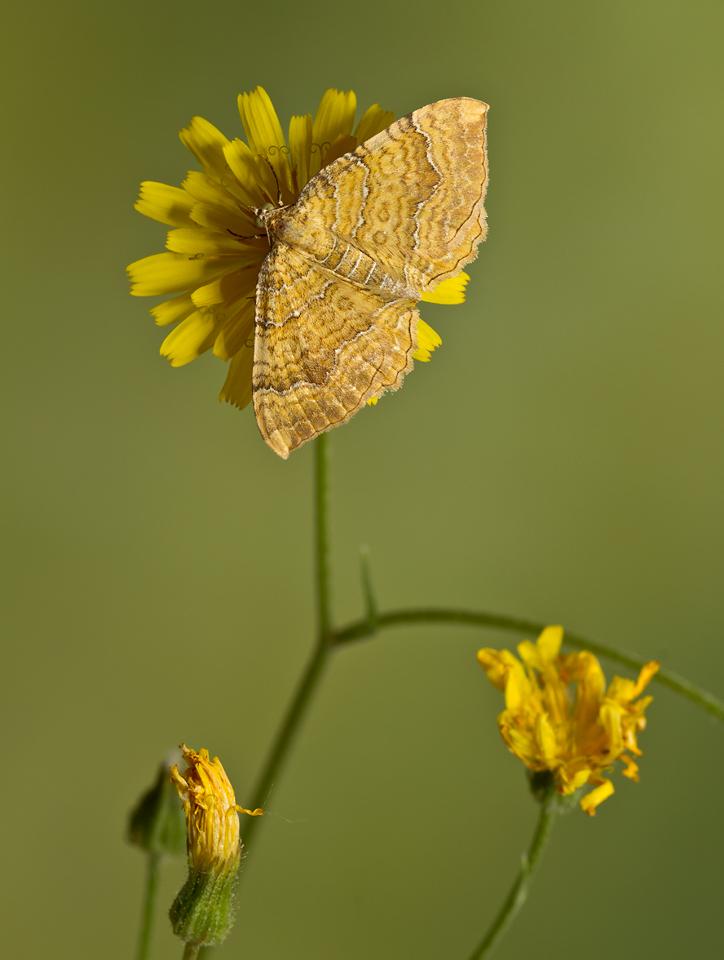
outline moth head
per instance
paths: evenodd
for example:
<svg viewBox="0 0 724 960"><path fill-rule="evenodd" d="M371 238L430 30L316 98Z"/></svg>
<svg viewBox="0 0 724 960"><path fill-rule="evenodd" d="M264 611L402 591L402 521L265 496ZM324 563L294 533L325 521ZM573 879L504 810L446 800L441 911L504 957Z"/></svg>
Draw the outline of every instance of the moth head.
<svg viewBox="0 0 724 960"><path fill-rule="evenodd" d="M267 202L263 206L252 209L256 219L256 226L262 228L266 228L270 214L279 208L274 204Z"/></svg>

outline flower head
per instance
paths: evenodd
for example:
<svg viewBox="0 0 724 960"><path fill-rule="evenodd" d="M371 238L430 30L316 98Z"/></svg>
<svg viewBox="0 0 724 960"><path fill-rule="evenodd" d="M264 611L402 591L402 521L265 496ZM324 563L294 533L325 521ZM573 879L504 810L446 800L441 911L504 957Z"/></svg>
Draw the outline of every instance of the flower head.
<svg viewBox="0 0 724 960"><path fill-rule="evenodd" d="M519 659L508 650L481 649L477 656L491 682L505 693L505 708L498 718L499 729L506 745L532 772L550 771L560 794L569 795L585 785L594 786L580 801L581 809L593 816L597 807L614 792L613 782L603 775L617 760L623 763L623 775L633 780L638 780L638 766L633 758L641 755L636 736L646 726L645 711L653 697L640 695L660 666L654 660L642 668L636 681L615 677L608 686L598 659L587 650L563 655L560 651L563 635L562 627L547 627L535 643L525 641L518 646Z"/></svg>
<svg viewBox="0 0 724 960"><path fill-rule="evenodd" d="M172 296L150 308L157 325L173 327L161 345L161 353L174 366L183 366L208 351L228 363L228 373L219 397L242 409L251 399L256 283L261 265L269 249L268 238L260 231L255 212L271 205L292 203L305 185L321 168L389 126L395 115L375 104L369 107L355 124L356 94L329 89L323 95L315 116L292 116L286 138L271 100L264 89L259 87L238 97L238 107L246 139L229 139L212 124L198 115L180 134L182 142L192 153L202 168L190 171L180 188L153 181L143 181L135 208L144 215L171 227L166 240L167 252L154 254L128 265L132 294L140 296ZM463 274L439 284L424 300L440 303L463 303L468 276ZM419 321L416 360L427 361L442 339L425 321Z"/></svg>
<svg viewBox="0 0 724 960"><path fill-rule="evenodd" d="M204 747L198 752L182 744L181 750L188 765L182 774L176 765L171 769L171 778L181 798L186 818L189 877L173 904L170 913L174 932L188 943L207 944L222 942L233 922L232 900L241 857L241 843L239 833L239 811L256 817L264 812L260 809L250 810L237 805L233 789L219 758L210 759L208 751Z"/></svg>
<svg viewBox="0 0 724 960"><path fill-rule="evenodd" d="M198 752L182 744L181 749L188 766L182 775L176 765L171 769L171 778L177 789L183 805L187 824L187 847L190 864L195 868L202 871L217 870L230 863L237 862L240 854L239 811L254 816L264 813L261 809L249 810L237 805L233 788L218 756L211 760L207 749L203 748Z"/></svg>

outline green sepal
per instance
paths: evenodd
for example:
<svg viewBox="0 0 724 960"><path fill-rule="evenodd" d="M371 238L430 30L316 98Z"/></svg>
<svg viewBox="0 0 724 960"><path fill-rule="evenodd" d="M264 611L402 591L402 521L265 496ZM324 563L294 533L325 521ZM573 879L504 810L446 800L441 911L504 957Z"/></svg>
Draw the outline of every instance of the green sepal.
<svg viewBox="0 0 724 960"><path fill-rule="evenodd" d="M554 800L556 812L565 813L577 808L581 793L580 789L569 795L562 795L555 790L555 777L553 772L549 770L541 771L527 771L527 777L531 793L537 802L543 804L550 799Z"/></svg>
<svg viewBox="0 0 724 960"><path fill-rule="evenodd" d="M527 771L527 775L530 789L533 796L539 803L543 803L554 789L554 776L552 771L546 770L540 771Z"/></svg>
<svg viewBox="0 0 724 960"><path fill-rule="evenodd" d="M183 854L186 849L186 826L184 813L177 791L170 781L168 766L161 764L155 782L141 797L129 816L127 834L128 841L150 853L166 854L177 856Z"/></svg>
<svg viewBox="0 0 724 960"><path fill-rule="evenodd" d="M238 877L240 856L219 872L202 872L190 866L188 878L172 905L169 913L174 933L186 942L201 945L220 944L226 937L234 923L234 903Z"/></svg>

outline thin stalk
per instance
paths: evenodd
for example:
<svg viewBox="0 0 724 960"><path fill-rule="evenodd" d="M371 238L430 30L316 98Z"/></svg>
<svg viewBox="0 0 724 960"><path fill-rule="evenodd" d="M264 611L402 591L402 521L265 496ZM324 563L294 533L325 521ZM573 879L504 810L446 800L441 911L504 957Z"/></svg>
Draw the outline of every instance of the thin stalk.
<svg viewBox="0 0 724 960"><path fill-rule="evenodd" d="M540 804L539 815L527 854L523 857L518 874L507 896L488 930L478 945L469 956L469 960L480 960L491 955L493 951L524 904L528 894L531 879L549 839L555 817L557 800L554 789L550 788Z"/></svg>
<svg viewBox="0 0 724 960"><path fill-rule="evenodd" d="M331 632L331 587L329 533L329 440L327 434L320 434L315 443L314 490L315 516L315 562L318 632L318 645L324 645L329 641Z"/></svg>
<svg viewBox="0 0 724 960"><path fill-rule="evenodd" d="M143 898L141 923L136 954L137 960L148 960L153 929L158 888L159 872L159 867L161 855L157 852L149 851L147 855L146 876Z"/></svg>
<svg viewBox="0 0 724 960"><path fill-rule="evenodd" d="M195 960L199 956L200 946L197 944L190 943L186 943L184 949L182 960Z"/></svg>
<svg viewBox="0 0 724 960"><path fill-rule="evenodd" d="M268 800L269 795L284 767L292 745L307 711L325 668L330 647L318 645L298 683L295 693L275 737L263 768L252 791L253 806L263 806ZM242 835L245 845L249 845L251 840L266 818L257 816L243 819L242 828Z"/></svg>
<svg viewBox="0 0 724 960"><path fill-rule="evenodd" d="M285 715L273 741L271 748L251 794L254 806L264 806L287 761L292 745L302 725L325 669L332 648L331 607L331 584L329 554L329 463L328 437L322 433L315 442L314 483L314 553L315 587L317 606L317 636L314 651L298 683ZM247 846L265 819L257 816L243 823L242 835Z"/></svg>
<svg viewBox="0 0 724 960"><path fill-rule="evenodd" d="M379 613L374 627L378 630L386 627L425 623L429 624L448 623L478 627L491 628L512 633L539 634L547 625L526 619L497 614L449 608L431 607L402 609ZM651 681L664 686L693 703L724 723L724 702L712 694L671 671L661 669ZM647 661L643 658L622 652L605 644L593 642L577 634L566 632L564 642L577 649L585 649L632 670L640 670ZM338 645L349 643L369 637L372 633L369 620L365 618L336 631L333 642Z"/></svg>

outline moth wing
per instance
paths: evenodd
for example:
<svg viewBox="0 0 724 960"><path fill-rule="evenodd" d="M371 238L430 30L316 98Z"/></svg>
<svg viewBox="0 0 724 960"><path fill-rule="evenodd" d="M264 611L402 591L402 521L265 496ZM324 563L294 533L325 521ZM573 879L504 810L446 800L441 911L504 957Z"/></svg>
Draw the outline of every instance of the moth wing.
<svg viewBox="0 0 724 960"><path fill-rule="evenodd" d="M381 270L421 296L442 281L456 275L477 256L478 246L488 233L484 203L488 180L486 128L488 104L469 98L453 98L428 105L399 120L349 153L330 164L310 181L289 213L289 226L297 226L300 235L320 229L358 247L378 263Z"/></svg>
<svg viewBox="0 0 724 960"><path fill-rule="evenodd" d="M264 262L257 286L255 347L252 383L255 414L263 438L276 453L286 459L291 451L328 429L344 423L369 400L388 390L397 389L413 363L412 356L417 344L417 323L419 318L413 299L391 299L335 276L299 250L278 241Z"/></svg>

